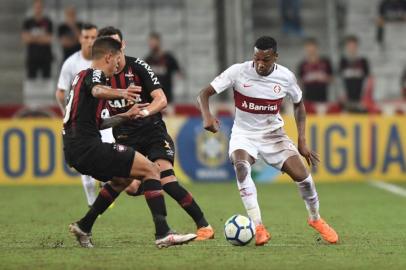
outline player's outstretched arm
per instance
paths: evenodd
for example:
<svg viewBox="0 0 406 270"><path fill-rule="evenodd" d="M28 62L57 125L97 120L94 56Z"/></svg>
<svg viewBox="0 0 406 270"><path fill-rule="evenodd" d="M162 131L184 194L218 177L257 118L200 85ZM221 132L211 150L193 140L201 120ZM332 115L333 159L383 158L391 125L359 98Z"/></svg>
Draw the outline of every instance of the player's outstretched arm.
<svg viewBox="0 0 406 270"><path fill-rule="evenodd" d="M319 156L316 152L312 151L307 147L306 140L305 128L306 126L306 112L303 100L302 100L298 103L294 104L294 113L298 134L298 149L300 153L306 160L309 165L316 166L320 160L319 161Z"/></svg>
<svg viewBox="0 0 406 270"><path fill-rule="evenodd" d="M127 111L123 113L115 115L111 117L103 119L102 120L100 127L100 129L104 129L113 127L132 119L134 119L139 116L140 112L148 106L151 104L149 103L142 103L144 104L138 103L140 104L135 104Z"/></svg>
<svg viewBox="0 0 406 270"><path fill-rule="evenodd" d="M112 89L111 87L104 85L99 84L92 87L92 94L95 98L102 99L112 100L115 99L122 99L122 98L126 99L135 103L141 91L141 87L137 86L131 86L126 89Z"/></svg>
<svg viewBox="0 0 406 270"><path fill-rule="evenodd" d="M211 114L209 104L209 98L217 92L214 89L210 84L209 86L200 91L200 92L197 98L197 102L200 109L203 120L203 125L205 129L211 132L215 133L219 130L220 124L218 119L217 119Z"/></svg>

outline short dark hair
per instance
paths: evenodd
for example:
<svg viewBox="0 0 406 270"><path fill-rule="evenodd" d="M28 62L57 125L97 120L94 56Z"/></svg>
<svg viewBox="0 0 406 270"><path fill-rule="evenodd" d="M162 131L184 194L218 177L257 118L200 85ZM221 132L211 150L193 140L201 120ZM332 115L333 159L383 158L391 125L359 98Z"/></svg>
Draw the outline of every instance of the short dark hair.
<svg viewBox="0 0 406 270"><path fill-rule="evenodd" d="M83 23L80 28L80 30L86 30L97 29L97 26L91 23Z"/></svg>
<svg viewBox="0 0 406 270"><path fill-rule="evenodd" d="M316 38L312 37L309 37L305 39L304 42L305 45L313 45L318 46L318 42Z"/></svg>
<svg viewBox="0 0 406 270"><path fill-rule="evenodd" d="M159 40L161 40L161 36L160 33L156 32L152 32L149 34L149 38L153 38Z"/></svg>
<svg viewBox="0 0 406 270"><path fill-rule="evenodd" d="M277 43L275 39L269 36L263 36L259 38L258 38L255 43L254 47L260 50L265 50L272 49L275 53L277 50Z"/></svg>
<svg viewBox="0 0 406 270"><path fill-rule="evenodd" d="M114 54L121 50L121 43L115 39L114 39L110 37L100 37L95 40L95 41L92 47L92 59L98 59L107 54L108 53L112 53Z"/></svg>
<svg viewBox="0 0 406 270"><path fill-rule="evenodd" d="M358 37L354 35L348 35L345 39L345 43L352 42L359 43Z"/></svg>
<svg viewBox="0 0 406 270"><path fill-rule="evenodd" d="M106 26L108 27L101 28L98 33L98 37L103 37L115 35L117 34L119 37L121 41L123 41L123 37L122 33L119 29L112 26Z"/></svg>

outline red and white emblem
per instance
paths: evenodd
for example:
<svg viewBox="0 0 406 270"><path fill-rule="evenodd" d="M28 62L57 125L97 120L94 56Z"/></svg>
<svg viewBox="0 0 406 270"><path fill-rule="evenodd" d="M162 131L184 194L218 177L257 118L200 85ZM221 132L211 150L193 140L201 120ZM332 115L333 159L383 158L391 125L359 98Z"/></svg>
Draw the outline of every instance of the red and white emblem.
<svg viewBox="0 0 406 270"><path fill-rule="evenodd" d="M115 144L114 147L115 145L114 149L115 147L116 151L121 152L125 152L127 149L127 147L123 145L119 144Z"/></svg>
<svg viewBox="0 0 406 270"><path fill-rule="evenodd" d="M277 84L277 85L274 86L273 90L277 95L281 90L281 86Z"/></svg>

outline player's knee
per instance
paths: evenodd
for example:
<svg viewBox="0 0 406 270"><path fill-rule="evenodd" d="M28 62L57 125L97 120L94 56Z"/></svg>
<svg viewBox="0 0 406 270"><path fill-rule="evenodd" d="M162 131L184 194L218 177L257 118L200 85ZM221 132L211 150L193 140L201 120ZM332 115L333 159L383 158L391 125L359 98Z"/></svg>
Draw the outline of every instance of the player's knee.
<svg viewBox="0 0 406 270"><path fill-rule="evenodd" d="M125 190L126 194L132 196L137 196L142 195L143 191L142 193L141 182L138 180L133 180L133 181Z"/></svg>
<svg viewBox="0 0 406 270"><path fill-rule="evenodd" d="M250 166L251 166L249 162L245 160L239 160L234 163L234 167L237 179L239 182L243 182L246 178L247 177L250 170Z"/></svg>
<svg viewBox="0 0 406 270"><path fill-rule="evenodd" d="M131 181L128 179L114 179L114 181L110 181L110 185L115 191L120 192L124 190L130 185Z"/></svg>
<svg viewBox="0 0 406 270"><path fill-rule="evenodd" d="M146 173L145 178L148 179L155 179L159 180L160 178L160 170L158 165L150 161L146 167Z"/></svg>

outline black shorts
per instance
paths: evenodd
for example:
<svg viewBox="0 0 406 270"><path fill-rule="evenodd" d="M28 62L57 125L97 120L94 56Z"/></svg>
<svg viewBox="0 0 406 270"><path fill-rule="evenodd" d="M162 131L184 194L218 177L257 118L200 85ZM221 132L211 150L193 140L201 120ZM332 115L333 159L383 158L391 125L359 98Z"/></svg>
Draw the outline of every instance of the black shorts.
<svg viewBox="0 0 406 270"><path fill-rule="evenodd" d="M121 177L126 178L130 177L131 170L135 155L134 149L130 147L114 143L102 143L102 141L82 143L68 143L64 138L64 148L65 158L68 164L82 174L89 175L98 180L105 182L110 180L114 177Z"/></svg>
<svg viewBox="0 0 406 270"><path fill-rule="evenodd" d="M131 147L145 156L150 160L154 162L159 159L163 159L168 161L174 164L175 154L175 145L172 139L168 133L165 126L155 126L155 128L144 129L136 135L114 134L117 143L119 143Z"/></svg>

